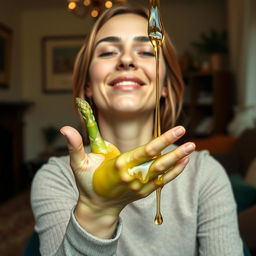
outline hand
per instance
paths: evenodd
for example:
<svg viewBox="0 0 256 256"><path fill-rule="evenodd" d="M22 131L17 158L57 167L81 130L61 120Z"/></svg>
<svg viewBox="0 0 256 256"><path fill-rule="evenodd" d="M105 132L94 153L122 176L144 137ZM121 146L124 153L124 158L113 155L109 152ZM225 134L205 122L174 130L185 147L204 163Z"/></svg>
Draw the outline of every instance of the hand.
<svg viewBox="0 0 256 256"><path fill-rule="evenodd" d="M120 210L129 203L136 200L147 196L159 187L164 185L172 180L182 172L188 162L188 155L195 150L195 145L192 143L186 143L178 147L165 155L161 155L161 151L168 146L172 144L185 133L185 129L179 126L172 129L163 134L159 137L144 145L128 152L119 155L112 159L105 159L104 155L91 153L85 154L81 136L76 130L70 127L62 127L61 132L67 137L71 166L74 173L81 198L87 198L83 201L89 201L93 205L103 208L116 208ZM139 175L130 175L129 171L133 168L151 160L153 160L146 174L146 179L140 179L135 176ZM161 175L160 179L157 178Z"/></svg>
<svg viewBox="0 0 256 256"><path fill-rule="evenodd" d="M147 196L152 192L177 177L184 169L189 159L188 155L195 150L195 146L193 143L186 143L178 147L165 155L161 155L161 151L166 147L172 144L184 134L186 130L182 127L176 127L163 134L159 137L144 145L128 152L121 154L111 159L106 159L103 154L85 153L81 135L72 127L66 126L61 129L62 134L67 138L71 167L74 173L79 192L79 199L75 211L75 215L80 224L89 232L101 238L111 238L115 230L118 220L119 213L128 203ZM129 170L151 160L153 160L146 174L146 179L139 179L135 177L137 175L130 175ZM158 175L162 175L159 183Z"/></svg>

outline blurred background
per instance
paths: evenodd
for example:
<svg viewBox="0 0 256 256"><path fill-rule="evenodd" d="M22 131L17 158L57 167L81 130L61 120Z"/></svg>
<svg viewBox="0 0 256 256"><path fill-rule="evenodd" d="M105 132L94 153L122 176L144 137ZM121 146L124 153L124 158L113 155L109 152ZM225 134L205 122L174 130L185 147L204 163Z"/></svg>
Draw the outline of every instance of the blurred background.
<svg viewBox="0 0 256 256"><path fill-rule="evenodd" d="M0 228L0 255L20 255L29 236L33 230L33 219L29 206L29 188L31 180L36 171L50 156L66 154L66 142L59 134L59 129L66 124L79 128L79 121L73 109L71 87L71 75L74 57L101 10L109 8L117 2L128 2L132 5L140 4L148 7L148 0L111 1L45 0L41 1L25 0L0 0L0 170L0 222L4 223ZM255 130L256 116L256 0L161 0L161 12L163 23L176 48L184 78L186 89L184 106L179 123L184 125L188 131L187 138L195 141L200 149L207 149L221 161L229 173L241 173L242 181L247 180L254 189L256 185L256 178L254 174L247 178L248 169L255 169L256 149L252 145L255 132L246 137L244 153L248 150L251 154L243 156L241 152L234 152L234 148L243 148L239 144L246 132ZM251 241L251 232L255 232L256 223L249 232L247 225L245 232L251 249L255 249L255 241ZM235 160L245 160L242 164L236 164L236 168L241 165L240 169L235 171L235 167L229 164ZM6 218L17 212L17 205L20 210L20 216L14 215L9 223ZM256 195L253 189L253 197L250 206L256 203ZM22 221L29 224L20 227ZM18 238L14 242L13 237Z"/></svg>

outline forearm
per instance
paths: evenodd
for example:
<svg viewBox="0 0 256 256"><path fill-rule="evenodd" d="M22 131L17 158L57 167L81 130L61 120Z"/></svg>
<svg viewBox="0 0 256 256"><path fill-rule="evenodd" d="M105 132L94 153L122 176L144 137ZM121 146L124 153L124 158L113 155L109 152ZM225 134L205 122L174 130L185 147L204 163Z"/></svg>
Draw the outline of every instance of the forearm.
<svg viewBox="0 0 256 256"><path fill-rule="evenodd" d="M86 231L95 236L102 239L112 239L115 234L119 218L119 210L114 208L108 208L106 209L102 207L97 207L89 202L85 203L79 200L77 205L74 211L74 215L77 221Z"/></svg>
<svg viewBox="0 0 256 256"><path fill-rule="evenodd" d="M121 223L118 224L116 229L115 236L111 239L102 239L94 236L85 230L81 226L77 221L73 211L66 230L65 235L60 246L54 256L68 256L72 255L83 256L83 255L90 256L100 256L102 255L107 256L111 256L116 255L117 246L118 242L121 232Z"/></svg>
<svg viewBox="0 0 256 256"><path fill-rule="evenodd" d="M93 235L85 230L76 219L74 215L74 209L77 204L79 196L75 186L76 186L75 180L69 167L69 158L62 159L56 158L51 158L48 164L44 165L42 169L38 171L33 181L31 198L32 202L32 206L36 221L36 225L35 229L39 236L40 240L40 252L42 256L66 256L75 255L79 256L85 255L89 256L108 255L115 255L119 238L121 233L121 220L118 219L118 223L113 234L112 239L101 239Z"/></svg>

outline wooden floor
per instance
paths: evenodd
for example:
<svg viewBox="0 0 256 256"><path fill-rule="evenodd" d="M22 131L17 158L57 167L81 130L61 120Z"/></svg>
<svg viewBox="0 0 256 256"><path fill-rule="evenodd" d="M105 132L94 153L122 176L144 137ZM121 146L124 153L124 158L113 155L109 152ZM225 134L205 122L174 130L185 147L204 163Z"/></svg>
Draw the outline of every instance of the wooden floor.
<svg viewBox="0 0 256 256"><path fill-rule="evenodd" d="M19 256L23 255L23 252L27 242L33 231L34 225L34 221L30 205L30 191L31 190L27 189L14 197L5 202L0 205L0 256Z"/></svg>

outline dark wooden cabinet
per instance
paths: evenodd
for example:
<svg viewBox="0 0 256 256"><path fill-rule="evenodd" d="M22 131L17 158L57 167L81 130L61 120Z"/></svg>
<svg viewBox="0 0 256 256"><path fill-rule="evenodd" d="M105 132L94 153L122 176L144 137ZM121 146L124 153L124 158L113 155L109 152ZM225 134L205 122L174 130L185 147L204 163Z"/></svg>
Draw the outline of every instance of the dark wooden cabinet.
<svg viewBox="0 0 256 256"><path fill-rule="evenodd" d="M0 152L0 202L8 198L13 195L21 188L22 184L21 168L23 161L23 149L24 151L23 142L23 121L24 113L31 104L22 102L17 103L15 102L2 102L0 105L0 139L1 143Z"/></svg>
<svg viewBox="0 0 256 256"><path fill-rule="evenodd" d="M232 111L234 99L234 86L231 72L224 72L191 72L184 74L185 90L185 97L183 110L181 123L187 128L188 136L191 137L196 137L209 136L213 134L226 134L227 126L232 116Z"/></svg>

